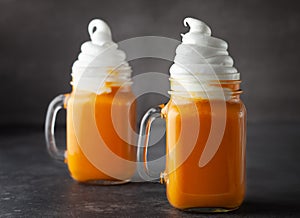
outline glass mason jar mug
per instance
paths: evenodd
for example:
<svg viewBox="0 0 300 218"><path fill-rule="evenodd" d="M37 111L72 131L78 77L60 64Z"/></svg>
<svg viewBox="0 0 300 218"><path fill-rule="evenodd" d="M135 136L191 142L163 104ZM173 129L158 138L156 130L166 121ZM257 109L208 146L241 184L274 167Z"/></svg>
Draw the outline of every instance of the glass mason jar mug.
<svg viewBox="0 0 300 218"><path fill-rule="evenodd" d="M75 181L99 184L119 184L128 182L135 172L136 168L136 151L134 131L136 111L135 98L131 90L131 84L122 84L115 82L106 82L100 88L100 93L96 93L74 87L70 94L60 95L53 99L48 108L45 127L45 133L48 152L54 159L63 160L67 163L71 176ZM56 114L62 108L67 109L67 118L66 122L67 128L67 148L66 152L58 149L55 142L54 130ZM92 85L88 82L88 87Z"/></svg>
<svg viewBox="0 0 300 218"><path fill-rule="evenodd" d="M244 105L240 99L241 90L240 89L241 80L221 81L214 86L221 86L221 89L224 94L224 98L218 98L215 93L208 91L205 93L191 93L170 91L171 98L169 102L165 105L150 109L144 116L141 124L139 141L138 146L138 162L144 163L139 168L139 172L142 177L149 180L154 179L154 176L149 169L147 163L147 151L150 132L152 122L157 118L162 118L166 120L166 166L165 170L161 175L161 181L166 184L167 197L171 205L180 209L190 209L205 212L225 212L238 208L244 199L245 191L245 154L246 132L246 110Z"/></svg>

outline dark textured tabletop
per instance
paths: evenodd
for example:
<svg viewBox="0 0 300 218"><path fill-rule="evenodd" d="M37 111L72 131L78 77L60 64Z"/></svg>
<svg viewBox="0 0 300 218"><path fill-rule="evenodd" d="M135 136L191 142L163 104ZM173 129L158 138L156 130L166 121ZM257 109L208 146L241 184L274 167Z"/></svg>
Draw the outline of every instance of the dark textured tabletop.
<svg viewBox="0 0 300 218"><path fill-rule="evenodd" d="M213 216L211 214L198 214L183 212L170 206L166 198L164 185L151 183L133 183L117 186L89 186L76 183L69 176L65 165L52 161L46 152L43 132L42 129L22 128L24 129L2 129L0 135L0 217L39 217L43 216L76 217L179 217ZM225 214L219 214L215 217L227 216L234 217L300 217L300 124L248 124L247 157L247 195L244 203L239 210ZM63 130L57 134L63 135Z"/></svg>

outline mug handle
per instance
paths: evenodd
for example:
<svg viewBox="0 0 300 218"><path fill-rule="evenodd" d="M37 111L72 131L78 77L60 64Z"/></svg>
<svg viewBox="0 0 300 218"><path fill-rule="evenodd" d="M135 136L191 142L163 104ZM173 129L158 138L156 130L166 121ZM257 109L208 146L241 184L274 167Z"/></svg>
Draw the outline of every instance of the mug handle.
<svg viewBox="0 0 300 218"><path fill-rule="evenodd" d="M143 117L141 122L139 135L137 153L137 171L140 177L146 181L162 182L162 172L160 176L156 175L156 176L151 173L148 166L148 159L147 161L148 154L149 140L151 129L152 124L155 119L159 118L164 119L164 118L161 113L161 111L164 106L163 104L156 107L152 108L151 108L147 111Z"/></svg>
<svg viewBox="0 0 300 218"><path fill-rule="evenodd" d="M55 137L54 132L55 123L57 114L60 109L64 108L67 95L59 95L52 100L48 107L45 123L45 136L47 148L47 150L49 154L52 158L56 160L63 161L65 160L65 151L63 150L59 150L56 145Z"/></svg>

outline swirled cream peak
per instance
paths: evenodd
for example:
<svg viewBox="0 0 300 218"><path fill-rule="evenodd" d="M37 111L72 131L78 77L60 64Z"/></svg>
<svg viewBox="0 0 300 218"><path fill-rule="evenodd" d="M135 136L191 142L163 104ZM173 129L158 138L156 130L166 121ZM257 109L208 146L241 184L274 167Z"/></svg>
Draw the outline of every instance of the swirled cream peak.
<svg viewBox="0 0 300 218"><path fill-rule="evenodd" d="M182 34L182 43L177 47L174 62L170 69L171 77L184 76L192 74L194 76L198 75L201 77L213 77L217 78L221 80L226 79L232 80L233 79L239 79L239 74L233 66L233 60L230 56L227 50L228 44L224 40L216 38L211 36L211 30L208 25L201 21L194 18L189 17L184 19L184 25L190 28L189 32Z"/></svg>
<svg viewBox="0 0 300 218"><path fill-rule="evenodd" d="M229 45L223 40L211 36L212 32L208 25L201 21L190 17L186 17L183 22L184 26L189 26L189 30L186 34L181 34L182 38L182 43L177 47L174 62L170 69L171 92L184 93L188 93L193 96L204 98L209 94L208 98L220 98L224 99L224 91L231 91L221 88L218 84L216 87L216 81L229 80L239 80L240 76L236 69L233 66L233 60L230 56L227 50ZM226 99L229 96L225 96Z"/></svg>
<svg viewBox="0 0 300 218"><path fill-rule="evenodd" d="M95 19L90 22L88 26L88 30L91 40L83 43L81 47L81 51L77 59L74 63L72 67L72 74L73 80L72 84L86 90L99 93L99 88L105 81L114 82L120 82L129 80L131 75L131 68L126 61L126 55L124 51L118 49L118 45L112 40L112 36L111 31L107 23L99 19Z"/></svg>

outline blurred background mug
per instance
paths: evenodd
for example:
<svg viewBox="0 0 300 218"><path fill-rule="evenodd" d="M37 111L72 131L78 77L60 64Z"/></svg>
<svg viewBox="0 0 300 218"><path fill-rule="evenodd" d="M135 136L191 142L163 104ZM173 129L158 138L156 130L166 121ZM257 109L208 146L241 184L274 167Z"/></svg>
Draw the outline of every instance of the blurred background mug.
<svg viewBox="0 0 300 218"><path fill-rule="evenodd" d="M126 56L124 52L118 49L116 44L112 41L110 29L104 21L97 19L91 21L88 28L91 37L91 41L86 42L82 45L80 54L72 69L72 91L70 94L60 95L53 99L48 108L45 124L45 133L47 148L49 153L54 159L63 160L67 163L70 173L73 179L79 182L84 182L102 184L118 184L128 182L135 172L136 168L135 124L136 114L136 110L135 97L131 90L132 81L131 80L132 69L125 60ZM54 134L55 121L57 113L62 108L67 109L67 148L66 152L58 149L56 145Z"/></svg>

